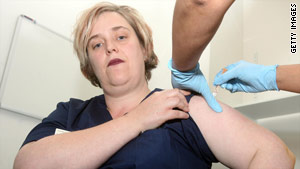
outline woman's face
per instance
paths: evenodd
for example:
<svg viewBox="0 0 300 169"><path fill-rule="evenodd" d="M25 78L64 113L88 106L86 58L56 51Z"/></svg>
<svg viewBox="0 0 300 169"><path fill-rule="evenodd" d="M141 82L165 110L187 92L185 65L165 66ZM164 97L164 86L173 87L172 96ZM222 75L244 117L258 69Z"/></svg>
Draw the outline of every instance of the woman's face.
<svg viewBox="0 0 300 169"><path fill-rule="evenodd" d="M120 86L128 84L132 86L142 83L146 81L145 76L144 58L145 54L145 50L140 44L136 34L132 27L129 24L120 14L113 12L104 12L96 19L91 32L88 44L88 52L90 61L93 69L100 82L103 89L110 86Z"/></svg>

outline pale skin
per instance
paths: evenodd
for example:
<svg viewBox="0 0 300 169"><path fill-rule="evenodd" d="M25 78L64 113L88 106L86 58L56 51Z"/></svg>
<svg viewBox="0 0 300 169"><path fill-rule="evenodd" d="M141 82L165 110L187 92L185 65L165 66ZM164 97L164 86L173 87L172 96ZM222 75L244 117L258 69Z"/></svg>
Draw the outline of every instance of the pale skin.
<svg viewBox="0 0 300 169"><path fill-rule="evenodd" d="M196 122L203 134L209 146L219 160L223 163L231 168L258 168L253 166L260 164L261 168L265 168L258 157L271 152L278 156L283 164L288 163L290 159L287 158L288 150L282 142L276 136L247 119L231 108L223 104L223 114L215 114L208 106L203 98L198 96L193 97L188 105L184 95L184 91L177 89L167 90L160 92L156 92L143 102L139 103L150 91L148 87L144 72L143 62L144 58L144 50L139 43L137 37L132 28L119 14L107 12L99 16L91 33L91 37L96 35L96 38L91 40L88 46L91 61L103 88L107 105L113 120L89 129L46 137L42 139L28 144L21 148L15 160L14 168L96 168L100 166L128 142L139 135L140 132L158 127L165 122L172 119L183 119L188 118L188 111ZM116 58L120 59L121 63L110 66L111 61ZM172 110L177 107L182 110ZM155 111L152 107L156 107Z"/></svg>
<svg viewBox="0 0 300 169"><path fill-rule="evenodd" d="M292 65L281 65L277 67L276 74L276 82L279 89L282 90L293 92L300 93L300 64L296 64Z"/></svg>
<svg viewBox="0 0 300 169"><path fill-rule="evenodd" d="M288 168L290 169L294 168L295 160L293 153L288 148L277 136L268 130L258 125L245 117L239 112L224 104L220 103L223 109L223 113L216 113L210 109L203 98L199 96L194 96L189 103L190 107L190 114L200 129L211 150L219 161L227 167L240 169L241 168L255 169L259 168L274 169Z"/></svg>

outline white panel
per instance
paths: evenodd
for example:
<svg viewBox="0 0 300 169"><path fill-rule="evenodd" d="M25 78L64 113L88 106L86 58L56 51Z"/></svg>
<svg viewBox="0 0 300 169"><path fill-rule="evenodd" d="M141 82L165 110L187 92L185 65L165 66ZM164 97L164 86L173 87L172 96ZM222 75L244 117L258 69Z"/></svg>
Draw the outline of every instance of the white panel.
<svg viewBox="0 0 300 169"><path fill-rule="evenodd" d="M1 86L1 107L9 110L13 110L40 119L46 116L55 109L57 103L63 101L67 101L72 97L86 99L101 93L101 90L92 86L81 74L78 60L73 53L72 42L68 40L29 20L24 17L20 17L11 50L10 52L9 61L5 71L4 79Z"/></svg>

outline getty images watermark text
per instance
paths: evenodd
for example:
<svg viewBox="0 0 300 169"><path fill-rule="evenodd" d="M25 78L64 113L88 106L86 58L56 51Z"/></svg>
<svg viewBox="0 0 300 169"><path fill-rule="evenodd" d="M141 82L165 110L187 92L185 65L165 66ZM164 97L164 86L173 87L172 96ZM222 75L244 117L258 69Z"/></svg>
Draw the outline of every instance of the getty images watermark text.
<svg viewBox="0 0 300 169"><path fill-rule="evenodd" d="M291 3L290 6L290 35L291 42L290 43L290 49L291 53L296 54L297 52L297 32L296 34L297 28L297 7L296 3Z"/></svg>

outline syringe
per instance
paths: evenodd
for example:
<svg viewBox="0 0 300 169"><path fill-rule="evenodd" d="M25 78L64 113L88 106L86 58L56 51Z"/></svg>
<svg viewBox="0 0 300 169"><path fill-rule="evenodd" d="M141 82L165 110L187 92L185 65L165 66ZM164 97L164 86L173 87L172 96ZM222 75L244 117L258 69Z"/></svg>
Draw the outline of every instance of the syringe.
<svg viewBox="0 0 300 169"><path fill-rule="evenodd" d="M219 89L219 86L216 86L214 91L212 93L214 97L216 97L218 93ZM223 74L229 69L224 68L222 70L222 74Z"/></svg>

